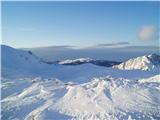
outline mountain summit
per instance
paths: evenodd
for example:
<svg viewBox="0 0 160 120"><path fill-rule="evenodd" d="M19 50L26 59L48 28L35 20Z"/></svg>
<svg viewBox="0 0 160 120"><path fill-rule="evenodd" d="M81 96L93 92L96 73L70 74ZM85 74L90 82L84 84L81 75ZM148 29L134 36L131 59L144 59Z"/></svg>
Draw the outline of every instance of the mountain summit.
<svg viewBox="0 0 160 120"><path fill-rule="evenodd" d="M138 58L129 59L128 61L124 62L121 63L121 64L113 66L113 68L116 68L124 70L131 70L138 69L147 71L155 69L159 69L160 67L160 56L156 54L150 54L152 55L148 55L137 57Z"/></svg>

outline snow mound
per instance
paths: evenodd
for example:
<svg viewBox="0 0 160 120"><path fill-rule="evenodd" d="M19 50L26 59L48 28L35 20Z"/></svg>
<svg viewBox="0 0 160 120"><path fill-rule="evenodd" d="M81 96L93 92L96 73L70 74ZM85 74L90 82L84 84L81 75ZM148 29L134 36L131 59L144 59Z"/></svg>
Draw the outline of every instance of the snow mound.
<svg viewBox="0 0 160 120"><path fill-rule="evenodd" d="M52 108L57 110L76 119L101 119L116 120L129 119L130 117L136 119L150 119L155 115L160 117L160 116L158 105L160 108L160 98L159 100L160 94L157 92L160 92L158 89L152 91L152 93L158 96L152 96L150 90L143 86L138 85L137 82L133 82L129 80L125 79L120 79L110 78L106 77L108 78L97 78L87 83L71 87L65 95L65 96L60 99Z"/></svg>
<svg viewBox="0 0 160 120"><path fill-rule="evenodd" d="M13 94L1 100L2 106L2 119L15 119L34 120L32 119L39 120L53 120L51 119L60 120L72 119L77 120L81 119L94 120L99 120L103 119L112 120L124 120L133 119L148 120L152 119L155 120L160 118L160 86L159 82L155 84L157 87L151 83L143 83L139 84L139 82L121 78L113 78L109 77L95 78L91 80L91 81L87 83L79 84L64 83L59 80L53 78L49 79L44 79L39 77L37 78L33 78L20 81L12 80L12 82L24 82L25 85L27 80L30 84L27 88L27 85L22 91L16 92L12 90ZM12 88L8 87L6 90Z"/></svg>
<svg viewBox="0 0 160 120"><path fill-rule="evenodd" d="M153 70L157 69L155 70L160 70L160 56L156 54L150 54L152 55L145 56L141 56L136 58L130 59L129 60L118 65L113 66L113 68L116 68L124 70L132 70L137 69L149 71L147 70Z"/></svg>

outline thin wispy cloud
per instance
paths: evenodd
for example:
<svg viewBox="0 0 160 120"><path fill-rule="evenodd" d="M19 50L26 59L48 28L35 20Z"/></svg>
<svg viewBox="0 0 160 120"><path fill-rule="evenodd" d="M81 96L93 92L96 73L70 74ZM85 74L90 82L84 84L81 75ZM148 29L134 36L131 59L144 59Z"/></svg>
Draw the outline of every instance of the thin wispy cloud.
<svg viewBox="0 0 160 120"><path fill-rule="evenodd" d="M51 46L44 46L32 47L29 48L41 48L54 49L61 49L61 50L65 49L69 49L76 48L78 46L70 45L55 45ZM27 48L20 48L23 49L29 49Z"/></svg>
<svg viewBox="0 0 160 120"><path fill-rule="evenodd" d="M128 42L117 42L115 43L107 43L99 44L88 47L89 48L93 48L91 49L96 48L113 48L122 47L129 46L131 44Z"/></svg>
<svg viewBox="0 0 160 120"><path fill-rule="evenodd" d="M155 26L151 25L145 25L147 26L143 26L139 32L139 39L145 41L155 40L158 39L158 30Z"/></svg>
<svg viewBox="0 0 160 120"><path fill-rule="evenodd" d="M131 43L127 42L120 42L116 43L113 43L101 44L96 45L99 46L106 47L111 46L116 46L125 45L129 45Z"/></svg>
<svg viewBox="0 0 160 120"><path fill-rule="evenodd" d="M60 48L58 49L63 48L73 48L78 46L68 45L56 45L54 46L47 46L47 48Z"/></svg>

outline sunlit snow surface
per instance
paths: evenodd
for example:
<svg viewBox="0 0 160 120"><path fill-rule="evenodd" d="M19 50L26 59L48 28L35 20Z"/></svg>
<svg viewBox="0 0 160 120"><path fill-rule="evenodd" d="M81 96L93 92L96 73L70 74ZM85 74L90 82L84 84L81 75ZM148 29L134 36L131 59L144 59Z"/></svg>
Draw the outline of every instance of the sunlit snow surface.
<svg viewBox="0 0 160 120"><path fill-rule="evenodd" d="M1 91L2 93L1 98L2 112L1 116L2 120L66 120L70 119L77 120L146 120L160 120L160 78L159 71L131 70L122 70L114 68L110 68L97 66L89 63L80 65L73 66L55 65L48 65L38 58L29 53L4 46L3 45L2 52L2 68Z"/></svg>
<svg viewBox="0 0 160 120"><path fill-rule="evenodd" d="M117 120L130 119L145 120L156 119L160 119L160 82L150 82L143 80L143 82L137 81L133 81L126 79L118 78L105 77L101 78L94 78L89 82L81 84L68 83L64 83L54 78L50 79L35 78L13 79L11 80L3 79L2 87L2 119L7 120L12 119L16 119L23 120L21 119L30 120L50 120L73 119L89 119L93 120L102 119ZM154 78L158 81L159 77Z"/></svg>

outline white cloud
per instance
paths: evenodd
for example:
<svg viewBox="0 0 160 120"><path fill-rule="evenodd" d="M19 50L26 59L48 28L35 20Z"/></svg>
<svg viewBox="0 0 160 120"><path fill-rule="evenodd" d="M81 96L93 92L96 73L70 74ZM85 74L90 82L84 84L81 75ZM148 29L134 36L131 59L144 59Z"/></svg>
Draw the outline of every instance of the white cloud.
<svg viewBox="0 0 160 120"><path fill-rule="evenodd" d="M140 40L154 40L158 38L158 31L155 26L149 25L147 26L142 27L139 33L139 36Z"/></svg>

